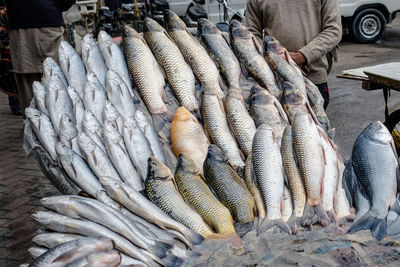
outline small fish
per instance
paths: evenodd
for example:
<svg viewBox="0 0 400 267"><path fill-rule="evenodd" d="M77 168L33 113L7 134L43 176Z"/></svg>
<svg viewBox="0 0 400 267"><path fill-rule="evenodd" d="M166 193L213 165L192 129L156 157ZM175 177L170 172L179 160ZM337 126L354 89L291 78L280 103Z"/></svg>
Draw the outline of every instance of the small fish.
<svg viewBox="0 0 400 267"><path fill-rule="evenodd" d="M103 121L102 113L104 108L105 101L107 100L107 95L105 89L98 79L95 73L89 72L86 76L86 83L84 88L83 97L82 99L86 110L92 112L100 123L104 122Z"/></svg>
<svg viewBox="0 0 400 267"><path fill-rule="evenodd" d="M260 189L259 189L256 181L255 180L254 173L254 169L252 163L252 154L250 153L246 160L246 164L244 174L244 179L249 190L254 198L255 203L257 211L257 214L260 219L264 219L266 215L265 205L262 196Z"/></svg>
<svg viewBox="0 0 400 267"><path fill-rule="evenodd" d="M116 123L117 126L120 133L123 134L124 119L122 117L118 112L112 103L108 100L106 100L104 106L102 118L103 118L103 125L105 121L111 121L115 123Z"/></svg>
<svg viewBox="0 0 400 267"><path fill-rule="evenodd" d="M68 87L68 83L66 78L61 68L57 62L51 57L47 57L43 62L43 72L42 83L47 90L51 76L56 75L57 75L61 78L63 83L65 87Z"/></svg>
<svg viewBox="0 0 400 267"><path fill-rule="evenodd" d="M88 73L93 72L104 88L105 86L106 74L108 70L102 55L99 47L96 42L90 34L86 34L82 40L82 59Z"/></svg>
<svg viewBox="0 0 400 267"><path fill-rule="evenodd" d="M83 119L82 124L82 131L86 133L103 151L106 151L103 140L104 138L103 132L103 128L92 112L88 111L84 111Z"/></svg>
<svg viewBox="0 0 400 267"><path fill-rule="evenodd" d="M33 93L34 98L36 106L39 110L47 116L49 116L49 113L46 107L46 89L43 85L43 84L37 81L34 81L32 85Z"/></svg>
<svg viewBox="0 0 400 267"><path fill-rule="evenodd" d="M58 245L74 240L82 238L86 238L84 236L80 235L63 233L53 232L41 232L32 239L33 240L31 241L40 246L45 247L50 249Z"/></svg>
<svg viewBox="0 0 400 267"><path fill-rule="evenodd" d="M81 156L81 153L79 147L77 138L78 134L78 131L74 124L72 120L67 114L63 114L61 118L59 129L59 134L60 142L61 142L65 145L70 148L76 153Z"/></svg>
<svg viewBox="0 0 400 267"><path fill-rule="evenodd" d="M68 87L67 90L72 102L73 107L73 111L74 115L76 128L79 130L77 131L82 131L82 125L85 108L84 107L83 102L81 98L75 89L71 87Z"/></svg>

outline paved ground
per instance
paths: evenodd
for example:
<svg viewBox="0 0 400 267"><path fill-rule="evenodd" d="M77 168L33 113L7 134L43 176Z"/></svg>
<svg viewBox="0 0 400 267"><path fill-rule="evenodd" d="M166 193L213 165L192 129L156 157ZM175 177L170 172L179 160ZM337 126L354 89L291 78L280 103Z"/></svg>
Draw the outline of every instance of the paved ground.
<svg viewBox="0 0 400 267"><path fill-rule="evenodd" d="M8 100L6 96L0 93L0 182L0 266L16 266L25 262L31 262L31 259L26 250L31 246L31 240L39 226L30 218L30 214L34 211L40 208L39 199L45 196L52 195L57 191L42 174L33 161L27 158L23 150L22 145L23 128L22 117L12 115L8 106Z"/></svg>
<svg viewBox="0 0 400 267"><path fill-rule="evenodd" d="M15 266L20 263L32 261L26 251L31 245L31 239L38 227L30 217L31 213L39 208L39 199L45 196L52 195L57 191L42 175L34 163L26 157L22 147L22 119L12 115L8 107L6 95L0 94L0 239L0 266ZM345 158L349 157L354 141L358 135L367 124L375 120L384 120L384 103L381 91L367 92L361 89L361 83L356 81L337 79L336 75L345 69L396 61L400 61L400 18L388 28L383 39L380 43L372 45L364 45L356 44L348 38L342 41L339 60L329 78L329 82L331 90L331 103L327 110L333 125L337 130L336 141ZM392 110L400 106L400 93L394 92L390 101Z"/></svg>

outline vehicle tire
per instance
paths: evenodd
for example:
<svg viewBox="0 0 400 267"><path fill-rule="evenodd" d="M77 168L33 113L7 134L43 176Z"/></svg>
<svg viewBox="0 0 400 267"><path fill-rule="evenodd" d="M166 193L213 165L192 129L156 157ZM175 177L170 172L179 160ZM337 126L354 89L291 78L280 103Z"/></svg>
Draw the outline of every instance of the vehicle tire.
<svg viewBox="0 0 400 267"><path fill-rule="evenodd" d="M396 110L390 114L384 124L388 129L392 136L396 147L397 153L399 156L400 154L400 110Z"/></svg>
<svg viewBox="0 0 400 267"><path fill-rule="evenodd" d="M379 40L382 36L384 32L386 24L386 20L383 14L378 9L368 8L370 9L365 9L356 14L353 21L352 26L352 31L353 35L359 42L364 43L373 43Z"/></svg>

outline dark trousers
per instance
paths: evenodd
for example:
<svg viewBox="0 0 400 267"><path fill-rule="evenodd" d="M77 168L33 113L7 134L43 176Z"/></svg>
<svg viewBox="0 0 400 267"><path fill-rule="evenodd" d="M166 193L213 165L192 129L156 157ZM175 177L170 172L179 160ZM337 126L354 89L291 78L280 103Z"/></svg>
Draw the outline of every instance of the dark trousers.
<svg viewBox="0 0 400 267"><path fill-rule="evenodd" d="M41 73L29 73L25 74L19 73L15 73L16 82L17 86L18 93L18 97L21 108L21 110L25 119L25 108L29 106L31 101L33 97L33 93L32 84L35 81L40 81L41 79Z"/></svg>
<svg viewBox="0 0 400 267"><path fill-rule="evenodd" d="M324 83L320 84L316 84L324 100L324 105L323 105L325 110L326 110L329 103L329 94L330 96L329 88L327 83Z"/></svg>

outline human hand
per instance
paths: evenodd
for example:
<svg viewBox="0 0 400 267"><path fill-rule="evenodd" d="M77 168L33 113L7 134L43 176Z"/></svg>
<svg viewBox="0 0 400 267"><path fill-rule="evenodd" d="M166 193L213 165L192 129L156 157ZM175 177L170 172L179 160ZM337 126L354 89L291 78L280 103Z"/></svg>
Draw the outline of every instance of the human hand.
<svg viewBox="0 0 400 267"><path fill-rule="evenodd" d="M290 55L292 59L299 67L303 67L303 66L306 62L306 60L303 54L299 52L289 52Z"/></svg>

